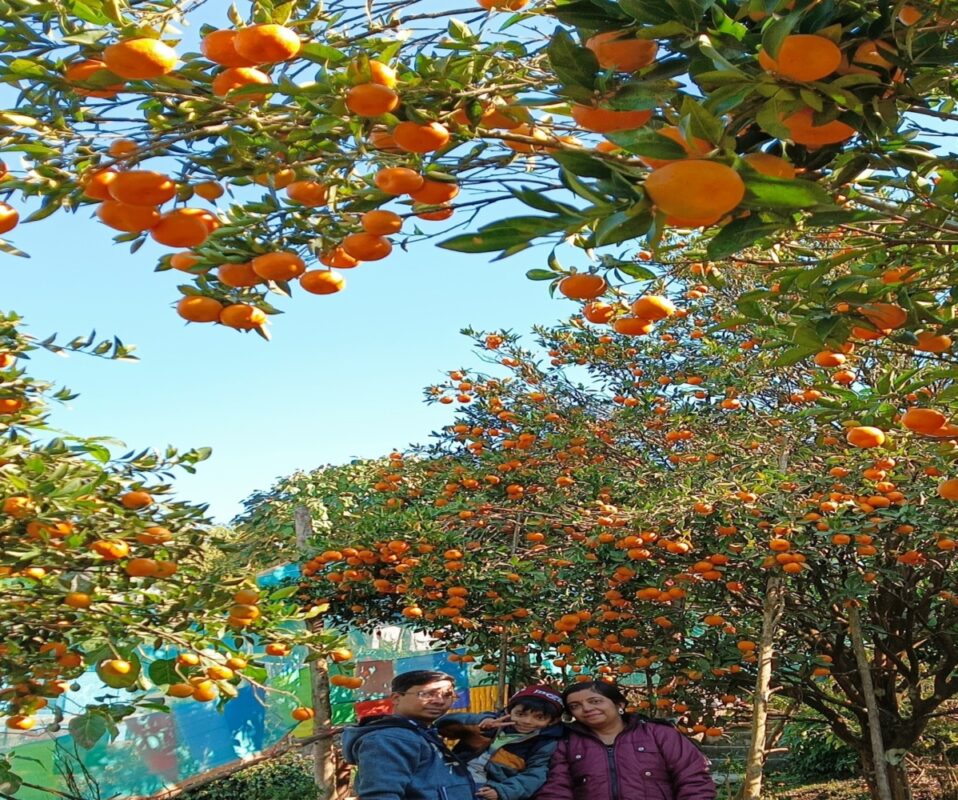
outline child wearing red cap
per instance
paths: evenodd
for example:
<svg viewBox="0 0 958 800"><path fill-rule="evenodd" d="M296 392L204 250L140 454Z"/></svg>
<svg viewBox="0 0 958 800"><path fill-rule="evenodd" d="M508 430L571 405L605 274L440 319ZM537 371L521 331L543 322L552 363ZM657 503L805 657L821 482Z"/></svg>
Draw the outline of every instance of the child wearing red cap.
<svg viewBox="0 0 958 800"><path fill-rule="evenodd" d="M456 713L440 718L436 723L440 734L446 738L459 740L453 750L467 765L479 788L476 795L483 800L524 800L533 796L545 782L551 757L563 733L561 718L564 708L561 693L545 685L533 685L517 692L509 699L504 715Z"/></svg>

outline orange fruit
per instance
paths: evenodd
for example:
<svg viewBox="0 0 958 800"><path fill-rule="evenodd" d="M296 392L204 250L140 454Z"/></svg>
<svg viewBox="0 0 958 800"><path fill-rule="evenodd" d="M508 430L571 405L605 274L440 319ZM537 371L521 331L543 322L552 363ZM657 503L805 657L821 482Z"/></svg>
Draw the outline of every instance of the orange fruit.
<svg viewBox="0 0 958 800"><path fill-rule="evenodd" d="M105 48L103 52L103 60L109 71L122 78L136 80L156 78L172 72L178 60L174 50L159 40L147 38L134 38L120 41Z"/></svg>
<svg viewBox="0 0 958 800"><path fill-rule="evenodd" d="M270 642L265 647L265 651L268 655L277 656L284 656L290 653L290 646L281 642Z"/></svg>
<svg viewBox="0 0 958 800"><path fill-rule="evenodd" d="M169 260L170 266L175 269L186 272L192 272L193 268L200 262L200 258L191 252L186 252L174 253Z"/></svg>
<svg viewBox="0 0 958 800"><path fill-rule="evenodd" d="M158 544L162 544L171 540L174 538L172 532L167 528L160 526L150 526L143 531L137 534L137 539L140 543L153 545Z"/></svg>
<svg viewBox="0 0 958 800"><path fill-rule="evenodd" d="M521 9L527 5L530 0L478 0L479 5L486 10L501 11L516 11Z"/></svg>
<svg viewBox="0 0 958 800"><path fill-rule="evenodd" d="M711 144L705 140L697 138L693 138L692 142L687 141L678 127L674 126L665 126L656 130L657 134L672 140L681 145L688 157L694 158L705 156L712 148ZM651 168L656 169L678 159L665 159L646 156L639 156L640 160Z"/></svg>
<svg viewBox="0 0 958 800"><path fill-rule="evenodd" d="M17 226L19 222L19 215L18 211L8 204L4 202L0 202L0 234L7 233Z"/></svg>
<svg viewBox="0 0 958 800"><path fill-rule="evenodd" d="M225 285L235 288L241 288L255 286L263 280L254 271L250 263L229 263L221 265L217 271L217 279Z"/></svg>
<svg viewBox="0 0 958 800"><path fill-rule="evenodd" d="M933 409L917 407L913 407L906 410L901 419L902 425L911 431L924 434L932 434L937 431L949 421L943 413Z"/></svg>
<svg viewBox="0 0 958 800"><path fill-rule="evenodd" d="M326 186L318 181L308 180L298 180L290 183L284 188L289 199L304 206L310 207L314 207L323 205L327 202L328 190Z"/></svg>
<svg viewBox="0 0 958 800"><path fill-rule="evenodd" d="M449 182L443 182L431 180L426 178L422 186L418 189L408 194L415 202L430 205L437 205L449 202L457 196L460 190L458 184Z"/></svg>
<svg viewBox="0 0 958 800"><path fill-rule="evenodd" d="M924 352L939 353L948 351L952 345L951 337L943 334L936 334L932 331L921 331L916 334L917 342L914 349Z"/></svg>
<svg viewBox="0 0 958 800"><path fill-rule="evenodd" d="M229 102L241 103L246 102L261 102L266 99L266 93L247 93L233 97L228 97L233 91L247 86L267 84L271 83L269 76L257 69L250 67L229 67L218 74L212 81L212 92L215 97L225 98Z"/></svg>
<svg viewBox="0 0 958 800"><path fill-rule="evenodd" d="M597 324L604 324L609 322L613 316L615 311L614 307L610 304L599 301L594 301L587 304L583 307L583 317L590 322Z"/></svg>
<svg viewBox="0 0 958 800"><path fill-rule="evenodd" d="M78 609L88 608L92 603L92 598L88 594L81 592L69 592L64 598L64 604L71 608Z"/></svg>
<svg viewBox="0 0 958 800"><path fill-rule="evenodd" d="M833 368L841 366L845 362L846 358L845 354L829 351L821 351L815 355L813 360L816 365L823 368Z"/></svg>
<svg viewBox="0 0 958 800"><path fill-rule="evenodd" d="M128 561L124 568L127 574L133 577L149 577L155 575L157 564L153 558L139 558L133 558Z"/></svg>
<svg viewBox="0 0 958 800"><path fill-rule="evenodd" d="M279 251L255 257L251 262L252 270L263 279L275 281L288 281L301 275L306 271L306 265L302 258L292 251Z"/></svg>
<svg viewBox="0 0 958 800"><path fill-rule="evenodd" d="M620 334L636 336L646 335L653 330L654 326L653 322L644 318L632 316L624 316L616 319L612 324L613 329Z"/></svg>
<svg viewBox="0 0 958 800"><path fill-rule="evenodd" d="M91 543L90 548L106 560L111 561L119 560L125 558L129 555L129 546L125 541L102 539Z"/></svg>
<svg viewBox="0 0 958 800"><path fill-rule="evenodd" d="M856 310L880 330L892 330L902 327L907 320L907 313L900 305L889 303L870 303L857 308Z"/></svg>
<svg viewBox="0 0 958 800"><path fill-rule="evenodd" d="M388 194L397 195L406 194L415 191L423 186L424 182L423 176L411 169L403 167L388 167L379 170L374 177L374 183L380 190Z"/></svg>
<svg viewBox="0 0 958 800"><path fill-rule="evenodd" d="M150 235L157 243L171 247L195 247L201 245L208 237L210 232L203 219L189 212L200 209L175 209L163 215L151 229Z"/></svg>
<svg viewBox="0 0 958 800"><path fill-rule="evenodd" d="M194 689L193 685L188 683L176 683L169 686L166 692L167 695L176 698L183 698L192 696Z"/></svg>
<svg viewBox="0 0 958 800"><path fill-rule="evenodd" d="M249 330L261 327L266 323L267 317L263 311L247 304L234 304L223 308L219 318L220 324L240 330Z"/></svg>
<svg viewBox="0 0 958 800"><path fill-rule="evenodd" d="M146 170L132 170L124 172L119 172L108 184L108 191L111 197L118 202L139 206L157 206L173 198L176 194L177 188L175 183L166 175L158 172Z"/></svg>
<svg viewBox="0 0 958 800"><path fill-rule="evenodd" d="M549 136L545 132L526 123L522 123L509 131L511 135L523 136L531 138L538 142L545 142L549 140ZM510 149L518 153L525 154L531 154L543 149L536 144L523 141L514 141L506 139L502 143Z"/></svg>
<svg viewBox="0 0 958 800"><path fill-rule="evenodd" d="M215 684L209 680L204 680L195 685L192 694L193 699L199 702L209 702L215 699L219 696L219 691Z"/></svg>
<svg viewBox="0 0 958 800"><path fill-rule="evenodd" d="M645 180L645 190L655 205L664 213L685 220L717 219L737 207L745 195L745 185L738 173L728 166L713 161L691 159L673 162L651 172Z"/></svg>
<svg viewBox="0 0 958 800"><path fill-rule="evenodd" d="M138 148L138 144L134 140L128 139L119 139L114 141L109 145L108 150L109 155L115 158L119 159L132 154L136 152Z"/></svg>
<svg viewBox="0 0 958 800"><path fill-rule="evenodd" d="M222 66L231 67L245 67L256 66L254 62L240 55L235 48L235 38L238 31L230 29L223 29L214 31L205 36L201 43L201 52L209 60Z"/></svg>
<svg viewBox="0 0 958 800"><path fill-rule="evenodd" d="M159 222L161 215L157 209L151 206L131 205L114 201L105 201L97 208L96 215L103 223L117 230L134 233L138 233L149 229Z"/></svg>
<svg viewBox="0 0 958 800"><path fill-rule="evenodd" d="M359 265L360 261L349 255L340 245L321 255L319 259L320 263L328 267L344 269L345 268L353 268Z"/></svg>
<svg viewBox="0 0 958 800"><path fill-rule="evenodd" d="M392 135L385 127L375 127L370 131L368 139L369 144L372 148L386 152L397 153L401 152Z"/></svg>
<svg viewBox="0 0 958 800"><path fill-rule="evenodd" d="M12 496L7 498L3 501L2 508L3 513L16 519L22 519L35 513L36 507L32 500L24 496Z"/></svg>
<svg viewBox="0 0 958 800"><path fill-rule="evenodd" d="M347 69L352 82L357 84L368 83L378 84L392 89L396 86L397 80L396 72L393 68L381 61L371 59L364 62L357 61L351 62Z"/></svg>
<svg viewBox="0 0 958 800"><path fill-rule="evenodd" d="M8 729L15 730L26 731L32 729L36 723L36 718L30 715L15 714L8 717L5 724Z"/></svg>
<svg viewBox="0 0 958 800"><path fill-rule="evenodd" d="M312 270L304 273L299 279L300 286L307 292L321 295L337 293L345 288L346 281L343 275L333 270Z"/></svg>
<svg viewBox="0 0 958 800"><path fill-rule="evenodd" d="M910 26L921 20L923 15L921 11L911 6L905 4L899 11L898 20L902 25Z"/></svg>
<svg viewBox="0 0 958 800"><path fill-rule="evenodd" d="M349 235L344 238L342 246L347 254L361 261L374 261L386 258L392 252L392 244L383 236L364 232Z"/></svg>
<svg viewBox="0 0 958 800"><path fill-rule="evenodd" d="M758 172L768 176L785 179L794 179L796 172L794 166L781 157L762 152L748 153L742 158L748 165Z"/></svg>
<svg viewBox="0 0 958 800"><path fill-rule="evenodd" d="M789 132L789 139L797 144L809 147L816 147L843 142L853 137L856 133L855 129L840 120L833 120L822 125L814 125L814 110L806 107L784 118L782 122Z"/></svg>
<svg viewBox="0 0 958 800"><path fill-rule="evenodd" d="M449 218L454 214L454 210L451 206L447 205L429 210L423 210L423 206L418 205L414 205L413 210L418 218L430 221L441 221Z"/></svg>
<svg viewBox="0 0 958 800"><path fill-rule="evenodd" d="M204 181L197 184L193 187L195 194L208 201L213 202L224 194L225 190L221 184L216 181Z"/></svg>
<svg viewBox="0 0 958 800"><path fill-rule="evenodd" d="M447 129L436 121L423 124L409 121L398 123L392 131L392 135L398 147L406 152L423 153L435 151L445 146L449 141L450 135Z"/></svg>
<svg viewBox="0 0 958 800"><path fill-rule="evenodd" d="M954 501L954 500L958 500L958 479L953 478L941 482L938 487L938 495L943 499Z"/></svg>
<svg viewBox="0 0 958 800"><path fill-rule="evenodd" d="M213 298L201 296L186 296L178 301L176 308L177 314L187 321L200 323L217 322L223 309L223 305Z"/></svg>
<svg viewBox="0 0 958 800"><path fill-rule="evenodd" d="M301 721L312 719L314 716L313 710L309 708L301 706L293 709L291 712L291 716L294 720Z"/></svg>
<svg viewBox="0 0 958 800"><path fill-rule="evenodd" d="M360 223L364 231L370 234L382 236L398 233L402 229L403 220L399 215L391 211L376 209L364 213L360 219Z"/></svg>
<svg viewBox="0 0 958 800"><path fill-rule="evenodd" d="M238 30L233 42L235 50L239 55L250 60L255 64L268 64L288 60L296 55L301 47L301 42L297 34L289 28L273 23L265 23Z"/></svg>
<svg viewBox="0 0 958 800"><path fill-rule="evenodd" d="M153 502L153 498L147 491L141 490L133 490L120 496L120 502L123 507L132 510L141 509L150 506Z"/></svg>
<svg viewBox="0 0 958 800"><path fill-rule="evenodd" d="M881 446L885 440L885 433L876 427L866 426L857 426L849 428L846 434L846 439L849 444L855 447L862 448L870 448Z"/></svg>
<svg viewBox="0 0 958 800"><path fill-rule="evenodd" d="M571 115L580 128L597 133L605 133L623 130L629 130L641 127L647 123L652 116L652 110L622 111L578 104L574 104L571 111Z"/></svg>
<svg viewBox="0 0 958 800"><path fill-rule="evenodd" d="M399 95L390 88L381 84L372 82L357 85L350 88L347 93L345 101L347 109L357 116L366 117L377 117L392 111L399 106Z"/></svg>
<svg viewBox="0 0 958 800"><path fill-rule="evenodd" d="M96 200L111 200L112 198L108 190L109 184L114 180L118 173L114 170L109 168L91 172L87 172L81 177L80 182L84 196Z"/></svg>
<svg viewBox="0 0 958 800"><path fill-rule="evenodd" d="M576 273L565 277L559 282L558 287L559 292L569 299L582 300L591 300L603 294L607 287L605 279L598 275L583 273Z"/></svg>
<svg viewBox="0 0 958 800"><path fill-rule="evenodd" d="M793 80L805 82L821 80L836 70L841 63L842 55L838 45L825 37L809 34L792 34L785 37L781 43L777 56L773 58L763 49L758 54L758 62L764 70Z"/></svg>
<svg viewBox="0 0 958 800"><path fill-rule="evenodd" d="M865 64L879 67L885 70L889 70L893 68L894 64L885 58L884 53L891 54L895 54L895 47L890 43L878 40L870 40L862 43L857 47L851 59L852 65L860 65Z"/></svg>
<svg viewBox="0 0 958 800"><path fill-rule="evenodd" d="M252 177L253 183L262 186L266 186L278 189L284 189L291 185L295 180L296 173L293 169L285 167L266 172L257 174Z"/></svg>
<svg viewBox="0 0 958 800"><path fill-rule="evenodd" d="M635 301L632 306L632 311L635 316L644 318L651 321L655 321L670 317L675 314L676 309L673 303L666 297L658 295L646 295Z"/></svg>
<svg viewBox="0 0 958 800"><path fill-rule="evenodd" d="M585 46L593 52L602 68L623 72L635 72L649 65L654 61L658 48L657 42L649 39L636 39L632 31L610 31L597 34L586 40Z"/></svg>
<svg viewBox="0 0 958 800"><path fill-rule="evenodd" d="M338 674L330 677L330 683L333 685L343 687L343 688L354 689L360 688L363 685L364 681L361 677Z"/></svg>
<svg viewBox="0 0 958 800"><path fill-rule="evenodd" d="M64 73L64 77L67 82L73 84L82 84L94 81L99 85L100 79L112 74L103 61L95 59L87 59L68 65ZM124 83L116 83L96 88L86 89L73 87L74 93L84 97L111 98L124 88Z"/></svg>

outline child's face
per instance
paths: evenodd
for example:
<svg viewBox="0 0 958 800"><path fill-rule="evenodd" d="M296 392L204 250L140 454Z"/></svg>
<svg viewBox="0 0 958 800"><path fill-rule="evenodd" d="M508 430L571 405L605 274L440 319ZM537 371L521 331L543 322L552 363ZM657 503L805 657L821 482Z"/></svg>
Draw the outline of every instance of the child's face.
<svg viewBox="0 0 958 800"><path fill-rule="evenodd" d="M530 733L548 727L555 723L555 717L541 711L528 709L521 705L517 705L510 710L510 718L516 730L521 733Z"/></svg>

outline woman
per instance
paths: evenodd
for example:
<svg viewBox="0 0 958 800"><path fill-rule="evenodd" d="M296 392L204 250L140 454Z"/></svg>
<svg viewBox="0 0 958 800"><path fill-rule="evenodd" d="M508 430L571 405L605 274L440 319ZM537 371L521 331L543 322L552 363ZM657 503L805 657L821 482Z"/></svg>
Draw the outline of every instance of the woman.
<svg viewBox="0 0 958 800"><path fill-rule="evenodd" d="M717 791L709 773L709 762L693 743L668 724L625 712L626 699L616 687L603 681L575 683L563 692L564 708L574 719L552 757L546 783L536 795L536 800L714 800Z"/></svg>

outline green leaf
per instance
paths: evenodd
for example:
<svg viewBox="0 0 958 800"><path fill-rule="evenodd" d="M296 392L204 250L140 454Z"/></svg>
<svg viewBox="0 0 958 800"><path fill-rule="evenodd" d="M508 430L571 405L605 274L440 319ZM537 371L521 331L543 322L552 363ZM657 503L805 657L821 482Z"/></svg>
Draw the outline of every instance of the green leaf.
<svg viewBox="0 0 958 800"><path fill-rule="evenodd" d="M713 143L721 141L725 130L725 125L721 120L706 110L704 106L691 97L685 97L681 109L683 119L680 128L688 140L694 137L701 138Z"/></svg>
<svg viewBox="0 0 958 800"><path fill-rule="evenodd" d="M88 711L71 719L68 725L69 732L78 746L84 749L91 749L107 732L107 723L103 716Z"/></svg>
<svg viewBox="0 0 958 800"><path fill-rule="evenodd" d="M558 29L553 36L547 49L549 60L555 74L564 85L577 86L590 90L594 89L595 79L599 69L599 65L595 55L591 50L577 45L570 34L563 29Z"/></svg>
<svg viewBox="0 0 958 800"><path fill-rule="evenodd" d="M681 144L672 139L662 135L656 130L640 128L638 129L619 131L609 134L607 138L629 152L654 158L675 160L687 157L687 153Z"/></svg>
<svg viewBox="0 0 958 800"><path fill-rule="evenodd" d="M595 232L595 245L599 246L616 244L643 236L651 226L653 217L648 208L641 205L637 205L630 209L616 212L604 218L597 226Z"/></svg>
<svg viewBox="0 0 958 800"><path fill-rule="evenodd" d="M510 192L518 199L525 204L538 210L548 213L557 213L569 216L574 216L580 212L573 207L566 204L555 201L547 197L540 191L527 188L518 189L510 188Z"/></svg>
<svg viewBox="0 0 958 800"><path fill-rule="evenodd" d="M788 349L772 362L776 366L789 366L799 362L813 355L821 349L820 346L802 345L798 345Z"/></svg>
<svg viewBox="0 0 958 800"><path fill-rule="evenodd" d="M607 163L600 159L583 153L569 152L557 152L552 154L552 158L563 166L569 172L577 176L607 179L612 176L612 172Z"/></svg>
<svg viewBox="0 0 958 800"><path fill-rule="evenodd" d="M820 206L833 206L834 202L831 196L820 186L809 181L793 179L789 180L776 178L754 172L743 171L747 192L742 205L748 208L768 208L799 209Z"/></svg>
<svg viewBox="0 0 958 800"><path fill-rule="evenodd" d="M781 227L781 223L775 222L763 222L759 215L752 214L748 217L736 219L726 225L712 238L707 247L708 257L713 260L726 258L753 244L763 238L773 233Z"/></svg>
<svg viewBox="0 0 958 800"><path fill-rule="evenodd" d="M531 269L526 272L526 276L529 280L538 281L553 280L561 276L558 274L549 270L539 269Z"/></svg>
<svg viewBox="0 0 958 800"><path fill-rule="evenodd" d="M616 263L615 268L616 270L637 280L642 281L654 280L658 277L652 270L635 262L623 262Z"/></svg>
<svg viewBox="0 0 958 800"><path fill-rule="evenodd" d="M766 53L773 58L777 57L781 46L785 38L790 35L801 16L801 11L791 13L783 17L771 18L763 28L762 37L762 46Z"/></svg>
<svg viewBox="0 0 958 800"><path fill-rule="evenodd" d="M300 590L298 584L294 584L270 593L268 598L272 601L276 601L285 599L294 595Z"/></svg>
<svg viewBox="0 0 958 800"><path fill-rule="evenodd" d="M174 657L169 659L158 659L150 663L147 672L148 676L153 683L157 685L167 685L182 682L184 678L176 672L176 661Z"/></svg>

